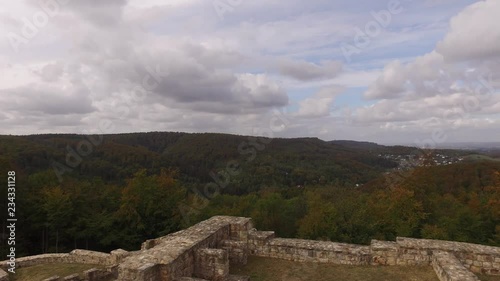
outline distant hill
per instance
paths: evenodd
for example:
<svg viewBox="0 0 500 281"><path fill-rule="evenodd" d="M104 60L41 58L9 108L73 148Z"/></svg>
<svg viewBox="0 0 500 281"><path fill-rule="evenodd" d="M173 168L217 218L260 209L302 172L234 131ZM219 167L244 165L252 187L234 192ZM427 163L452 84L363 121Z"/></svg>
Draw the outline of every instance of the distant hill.
<svg viewBox="0 0 500 281"><path fill-rule="evenodd" d="M443 150L430 151L401 146L385 146L366 142L344 141L325 141L315 138L274 139L222 134L193 134L173 132L153 132L97 136L62 134L19 136L0 136L0 169L4 175L13 170L16 174L16 201L19 218L16 227L20 255L85 248L107 251L118 248L135 249L142 241L169 233L213 215L252 216L260 229L275 229L280 236L313 239L329 239L342 242L366 243L372 239L393 239L397 236L407 236L465 241L495 245L500 243L498 223L498 173L500 162L486 161L457 161L471 151ZM7 242L0 236L0 254L7 255ZM0 209L7 210L7 200L0 200ZM413 160L417 159L426 165L414 165ZM0 215L0 219L6 222L6 212ZM478 159L488 159L481 156L473 156Z"/></svg>
<svg viewBox="0 0 500 281"><path fill-rule="evenodd" d="M361 142L349 140L332 140L334 141L329 141L329 143L352 148L357 149L369 150L376 151L374 150L385 151L389 149L386 146L380 145L376 143L370 142Z"/></svg>
<svg viewBox="0 0 500 281"><path fill-rule="evenodd" d="M70 134L57 134L18 136L0 136L0 160L28 173L52 169L55 163L71 167L71 172L65 172L65 176L80 178L99 177L107 181L121 182L138 170L145 168L153 173L164 167L171 167L179 170L184 181L196 184L212 182L215 174L224 170L229 163L237 163L241 171L238 176L232 177L230 186L226 192L241 194L272 186L281 187L326 183L349 186L366 182L375 178L383 172L398 166L397 162L382 156L386 154L404 155L408 154L417 155L423 151L417 148L400 146L385 146L369 142L359 142L346 140L326 141L314 138L271 139L236 135L204 133L151 132L94 136L89 136ZM76 154L81 159L73 168L67 162L69 155ZM457 151L445 151L450 154Z"/></svg>
<svg viewBox="0 0 500 281"><path fill-rule="evenodd" d="M154 173L163 167L171 167L179 170L184 180L195 184L213 181L213 173L224 170L230 161L237 162L242 172L231 180L232 187L226 190L232 193L244 193L271 186L282 187L323 183L332 183L350 186L354 184L366 182L376 177L383 171L396 167L397 163L378 156L380 148L389 149L375 144L368 144L376 148L369 154L362 148L368 145L351 141L327 142L314 138L273 139L234 135L202 133L196 134L169 132L152 132L148 133L119 134L102 136L102 142L88 148L84 146L80 149L91 149L89 153L82 153L80 163L64 176L75 177L100 177L107 181L121 181L143 167ZM83 143L89 144L93 140L99 140L99 136L89 136L69 134L49 134L47 135L13 136L0 136L0 152L4 161L27 173L51 169L55 163L66 165L68 155L78 151L78 146Z"/></svg>

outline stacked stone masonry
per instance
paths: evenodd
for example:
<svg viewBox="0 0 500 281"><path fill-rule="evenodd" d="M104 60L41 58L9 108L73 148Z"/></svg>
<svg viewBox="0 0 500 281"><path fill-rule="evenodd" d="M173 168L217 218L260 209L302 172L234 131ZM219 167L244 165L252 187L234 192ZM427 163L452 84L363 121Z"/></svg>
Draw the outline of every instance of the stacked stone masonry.
<svg viewBox="0 0 500 281"><path fill-rule="evenodd" d="M481 281L471 271L467 270L461 262L452 254L448 252L434 251L432 258L432 265L438 277L442 281L450 281L454 280L469 281Z"/></svg>
<svg viewBox="0 0 500 281"><path fill-rule="evenodd" d="M399 238L394 242L373 240L369 246L320 241L276 238L273 231L257 231L249 218L217 216L184 230L159 238L145 241L139 251L129 252L119 249L108 254L79 250L75 250L68 254L48 254L17 259L16 264L17 268L50 263L65 263L98 264L101 268L89 270L83 273L63 277L55 276L50 280L63 280L74 281L81 280L98 281L109 280L132 281L247 281L250 277L229 275L229 265L246 264L249 255L303 262L327 263L345 265L379 265L432 266L441 281L461 281L478 280L474 273L481 273L491 275L500 275L500 248L466 243L421 239ZM8 281L8 276L5 272L10 265L5 261L0 263L0 281Z"/></svg>

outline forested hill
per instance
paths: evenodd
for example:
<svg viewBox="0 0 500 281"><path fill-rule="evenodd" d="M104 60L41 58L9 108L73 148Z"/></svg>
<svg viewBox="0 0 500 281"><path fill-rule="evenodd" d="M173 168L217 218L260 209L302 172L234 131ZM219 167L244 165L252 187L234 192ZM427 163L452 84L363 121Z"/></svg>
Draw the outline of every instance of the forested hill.
<svg viewBox="0 0 500 281"><path fill-rule="evenodd" d="M101 140L98 136L60 135L0 136L0 160L26 173L31 174L51 168L56 168L65 178L99 177L106 181L115 181L119 182L144 168L153 173L158 171L163 167L177 168L185 182L202 183L213 181L210 174L225 169L228 163L237 163L240 167L241 174L233 178L226 192L238 194L246 193L267 187L286 187L319 183L332 183L350 186L366 182L376 177L382 172L397 166L395 162L342 143L330 143L314 138L280 139L272 139L220 134L196 134L161 132L111 135L104 135Z"/></svg>
<svg viewBox="0 0 500 281"><path fill-rule="evenodd" d="M63 252L78 248L108 251L118 248L134 250L145 240L167 234L214 215L230 215L252 217L259 229L276 230L279 236L330 240L342 242L366 243L374 238L391 240L396 236L407 236L455 240L500 245L500 179L498 174L500 162L475 154L471 161L449 162L463 157L463 152L446 150L430 152L408 147L393 147L347 141L326 142L315 138L273 139L217 134L198 134L154 132L97 136L59 135L0 136L0 172L5 175L10 171L16 171L16 247L18 256L48 252ZM7 255L6 236L0 236L0 255ZM1 193L0 209L7 210L7 188ZM414 168L411 159L423 159L425 167ZM0 212L0 220L6 222L6 212Z"/></svg>

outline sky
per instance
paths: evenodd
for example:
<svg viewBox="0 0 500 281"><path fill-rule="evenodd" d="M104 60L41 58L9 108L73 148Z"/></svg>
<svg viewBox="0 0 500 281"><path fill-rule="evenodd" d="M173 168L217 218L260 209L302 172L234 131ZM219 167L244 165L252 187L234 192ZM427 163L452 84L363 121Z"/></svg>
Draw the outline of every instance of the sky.
<svg viewBox="0 0 500 281"><path fill-rule="evenodd" d="M61 133L99 134L158 131L211 132L278 137L317 137L324 140L350 139L390 144L412 144L429 147L451 142L500 142L500 26L497 19L500 12L500 0L444 0L250 0L0 0L0 134L28 134Z"/></svg>

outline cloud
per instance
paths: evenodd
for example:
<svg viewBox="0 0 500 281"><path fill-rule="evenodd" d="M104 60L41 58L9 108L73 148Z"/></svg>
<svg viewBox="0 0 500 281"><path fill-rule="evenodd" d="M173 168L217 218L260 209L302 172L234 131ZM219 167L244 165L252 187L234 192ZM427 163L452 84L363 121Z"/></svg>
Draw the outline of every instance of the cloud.
<svg viewBox="0 0 500 281"><path fill-rule="evenodd" d="M368 89L365 93L365 97L369 99L396 99L406 95L421 96L428 96L437 95L444 92L453 93L453 88L456 83L476 83L480 74L471 80L466 77L468 69L475 69L477 73L485 73L492 72L492 66L487 60L498 61L500 58L500 30L491 28L496 20L496 16L500 11L500 2L492 0L487 0L470 5L461 12L450 21L450 29L443 40L438 43L435 50L431 52L416 58L411 62L404 64L398 61L394 61L386 65L382 74Z"/></svg>
<svg viewBox="0 0 500 281"><path fill-rule="evenodd" d="M61 76L64 72L63 71L63 65L60 63L50 63L45 65L39 70L35 70L35 73L39 75L41 77L43 81L48 82L56 82Z"/></svg>
<svg viewBox="0 0 500 281"><path fill-rule="evenodd" d="M302 81L307 81L320 79L333 78L337 76L342 70L342 63L337 61L325 61L318 64L308 62L304 61L297 61L282 59L277 63L277 67L280 74Z"/></svg>
<svg viewBox="0 0 500 281"><path fill-rule="evenodd" d="M332 85L334 86L325 87L321 89L316 93L314 95L299 102L299 107L298 111L297 116L307 118L315 118L329 116L331 109L333 103L336 96L346 89L345 88L337 85Z"/></svg>
<svg viewBox="0 0 500 281"><path fill-rule="evenodd" d="M464 10L450 21L450 30L443 40L438 43L436 50L444 56L445 60L453 62L460 61L497 58L500 57L500 28L495 28L498 24L497 16L500 14L500 2L495 0L481 1L471 5Z"/></svg>
<svg viewBox="0 0 500 281"><path fill-rule="evenodd" d="M424 96L431 94L438 94L438 92L433 92L432 85L437 85L441 74L446 67L443 63L443 56L435 52L418 57L412 62L403 65L400 61L393 61L386 65L381 76L369 87L365 93L365 97L369 99L392 99L401 97L408 94ZM449 74L448 69L446 69L446 73ZM431 89L428 88L431 84Z"/></svg>
<svg viewBox="0 0 500 281"><path fill-rule="evenodd" d="M123 9L128 1L126 0L108 0L104 1L98 0L72 0L62 6L63 8L68 10L79 16L83 19L102 28L103 27L112 25L116 25L122 21L122 17Z"/></svg>
<svg viewBox="0 0 500 281"><path fill-rule="evenodd" d="M404 92L405 88L405 83L407 80L405 68L399 61L394 61L387 65L384 69L382 74L368 89L365 94L365 97L372 99L388 98L395 97Z"/></svg>
<svg viewBox="0 0 500 281"><path fill-rule="evenodd" d="M281 1L254 0L236 5L221 18L217 14L211 1L195 0L133 0L87 1L73 0L62 6L59 14L50 17L50 22L15 53L7 40L0 41L0 127L7 133L80 132L84 129L93 130L100 121L107 120L115 125L114 132L146 131L151 130L206 131L256 135L256 129L268 127L272 112L277 109L288 112L289 126L278 136L319 136L326 139L365 139L369 140L406 139L426 130L423 120L437 117L448 111L456 115L464 112L461 102L474 95L474 89L481 84L480 77L486 76L492 89L500 87L500 64L495 49L498 37L496 28L490 28L491 39L484 35L489 26L494 26L496 2L488 0L465 7L466 1L429 1L443 3L428 11L427 4L413 1L401 16L394 16L389 27L356 57L356 63L341 65L340 43L352 40L354 28L363 26L372 19L371 12L386 8L385 4L366 0L354 3L345 0ZM25 16L31 21L35 12L40 12L40 2L36 0L12 1L0 7L0 37L12 32L21 35ZM485 127L492 126L488 120L498 120L499 100L493 95L455 125L471 131L471 125L484 121ZM335 103L338 93L349 92L341 97L347 108L337 108ZM443 37L445 24L452 16L449 32ZM451 126L447 120L431 126Z"/></svg>
<svg viewBox="0 0 500 281"><path fill-rule="evenodd" d="M480 91L475 91L480 88L466 88L458 87L452 94L446 93L424 97L413 97L409 96L398 99L384 99L372 105L359 108L354 112L354 121L363 124L372 124L389 123L394 124L404 122L418 121L428 118L432 118L441 122L447 126L460 123L465 123L468 119L483 115L495 114L498 113L498 103L500 100L500 95L495 95L491 93L486 94L487 89L485 87Z"/></svg>
<svg viewBox="0 0 500 281"><path fill-rule="evenodd" d="M84 114L92 113L96 110L91 101L88 90L84 87L64 88L59 88L38 84L17 88L0 90L1 98L4 110L10 112L15 111L21 114L32 115L30 114L59 115Z"/></svg>
<svg viewBox="0 0 500 281"><path fill-rule="evenodd" d="M154 40L143 44L124 49L119 52L107 53L94 52L83 62L91 67L93 89L102 98L110 95L104 91L119 92L121 99L131 99L134 94L143 96L140 102L147 103L159 103L173 107L216 113L230 113L253 112L259 110L285 106L289 103L286 91L276 82L265 74L239 73L230 69L241 61L241 54L233 52L180 41L168 40L159 42ZM145 49L149 44L157 47ZM103 75L94 75L101 72Z"/></svg>

